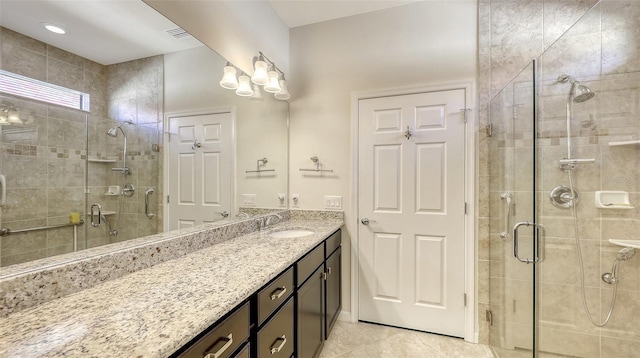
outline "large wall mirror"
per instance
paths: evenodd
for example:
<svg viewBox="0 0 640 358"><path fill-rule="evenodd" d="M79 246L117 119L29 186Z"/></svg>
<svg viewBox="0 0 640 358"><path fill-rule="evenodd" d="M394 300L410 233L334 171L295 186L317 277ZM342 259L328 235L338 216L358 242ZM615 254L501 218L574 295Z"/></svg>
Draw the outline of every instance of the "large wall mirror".
<svg viewBox="0 0 640 358"><path fill-rule="evenodd" d="M251 98L237 96L234 91L219 87L226 60L140 1L10 1L0 0L0 69L10 77L14 75L89 94L89 110L73 109L0 91L0 192L4 194L0 208L0 250L0 277L4 267L54 256L115 243L122 250L122 242L165 231L224 220L234 220L270 210L287 209L288 104L259 91ZM43 23L56 23L68 30L67 36L46 32ZM81 219L82 225L68 225Z"/></svg>

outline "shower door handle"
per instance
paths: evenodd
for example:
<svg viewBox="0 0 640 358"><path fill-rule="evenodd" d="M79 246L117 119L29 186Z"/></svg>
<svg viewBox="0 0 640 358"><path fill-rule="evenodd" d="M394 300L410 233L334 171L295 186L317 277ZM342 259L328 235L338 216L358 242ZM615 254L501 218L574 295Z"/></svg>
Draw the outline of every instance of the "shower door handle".
<svg viewBox="0 0 640 358"><path fill-rule="evenodd" d="M544 252L544 226L541 224L526 221L524 222L519 222L514 226L513 233L513 246L514 256L518 261L526 263L537 263L543 260ZM535 228L535 232L533 244L533 258L522 258L519 256L518 239L518 230L522 225L527 227L532 226ZM542 245L540 240L541 236L543 240Z"/></svg>
<svg viewBox="0 0 640 358"><path fill-rule="evenodd" d="M91 225L94 227L97 227L101 225L101 216L102 218L101 209L101 205L97 203L95 203L91 205L90 212ZM97 208L98 214L98 219L97 224L94 220L94 208Z"/></svg>

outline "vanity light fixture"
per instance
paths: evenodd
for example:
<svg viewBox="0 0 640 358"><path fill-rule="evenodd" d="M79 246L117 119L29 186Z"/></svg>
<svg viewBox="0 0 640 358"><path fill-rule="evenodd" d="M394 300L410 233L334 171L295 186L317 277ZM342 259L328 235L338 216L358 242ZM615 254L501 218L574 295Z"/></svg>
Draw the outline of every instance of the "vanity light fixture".
<svg viewBox="0 0 640 358"><path fill-rule="evenodd" d="M244 73L240 73L242 74L238 77L238 86L236 90L236 94L243 97L248 97L253 95L254 93L251 87L251 84L249 76Z"/></svg>
<svg viewBox="0 0 640 358"><path fill-rule="evenodd" d="M23 124L23 122L20 118L17 109L13 105L5 104L0 104L0 125Z"/></svg>
<svg viewBox="0 0 640 358"><path fill-rule="evenodd" d="M228 61L225 67L223 77L219 83L221 87L228 89L235 89L237 95L245 97L250 97L254 99L261 99L262 95L260 88L255 85L263 86L264 91L274 94L274 97L279 100L288 100L291 96L287 87L287 82L282 71L272 61L259 51L258 56L254 57L254 74L250 77ZM240 72L240 76L236 78L237 72Z"/></svg>
<svg viewBox="0 0 640 358"><path fill-rule="evenodd" d="M267 85L269 83L268 70L267 71L268 65L264 60L264 56L261 52L254 63L254 73L252 77L251 76L251 81L255 84L263 86Z"/></svg>
<svg viewBox="0 0 640 358"><path fill-rule="evenodd" d="M280 90L279 92L274 94L274 98L281 100L286 100L290 99L291 96L288 90L287 82L284 78L284 74L280 80L279 79Z"/></svg>
<svg viewBox="0 0 640 358"><path fill-rule="evenodd" d="M219 83L222 88L229 89L238 89L238 80L236 76L237 71L235 67L228 62L224 68L224 73L223 77Z"/></svg>
<svg viewBox="0 0 640 358"><path fill-rule="evenodd" d="M53 33L61 35L65 35L69 32L64 28L58 25L44 22L40 24L47 30Z"/></svg>
<svg viewBox="0 0 640 358"><path fill-rule="evenodd" d="M279 73L275 71L275 66L272 65L268 73L269 83L263 87L266 92L272 93L276 93L280 92L281 89L279 83L279 77L280 77Z"/></svg>

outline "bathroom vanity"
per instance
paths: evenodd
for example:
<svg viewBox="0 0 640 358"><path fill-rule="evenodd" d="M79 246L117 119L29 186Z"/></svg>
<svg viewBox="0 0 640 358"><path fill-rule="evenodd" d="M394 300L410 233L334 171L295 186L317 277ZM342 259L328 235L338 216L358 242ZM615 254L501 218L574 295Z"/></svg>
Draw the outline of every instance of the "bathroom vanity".
<svg viewBox="0 0 640 358"><path fill-rule="evenodd" d="M79 356L124 357L217 357L314 357L306 354L307 344L318 354L340 309L340 254L342 218L329 217L293 217L289 220L220 242L185 255L69 295L18 311L0 319L0 357L72 357ZM313 231L308 236L288 237L275 234L302 228ZM297 348L304 347L305 352L296 353ZM313 334L309 334L307 327L313 326Z"/></svg>
<svg viewBox="0 0 640 358"><path fill-rule="evenodd" d="M233 357L298 357L313 358L319 356L325 339L327 339L340 309L340 273L341 231L337 230L296 262L238 306L222 319L200 334L171 356L186 358L217 357L222 358Z"/></svg>

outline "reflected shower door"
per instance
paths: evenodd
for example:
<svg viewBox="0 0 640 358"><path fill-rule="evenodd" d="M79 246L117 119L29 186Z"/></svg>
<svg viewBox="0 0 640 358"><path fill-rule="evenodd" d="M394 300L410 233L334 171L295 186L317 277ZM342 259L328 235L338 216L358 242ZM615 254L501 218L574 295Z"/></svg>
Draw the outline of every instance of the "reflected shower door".
<svg viewBox="0 0 640 358"><path fill-rule="evenodd" d="M490 107L491 131L489 141L490 191L490 310L486 316L490 323L490 344L498 357L523 357L534 356L535 338L535 291L536 271L534 262L543 250L534 250L536 215L535 187L536 183L535 98L535 62L533 61L491 100ZM520 222L518 233L514 236L514 228ZM518 245L513 247L517 239Z"/></svg>

